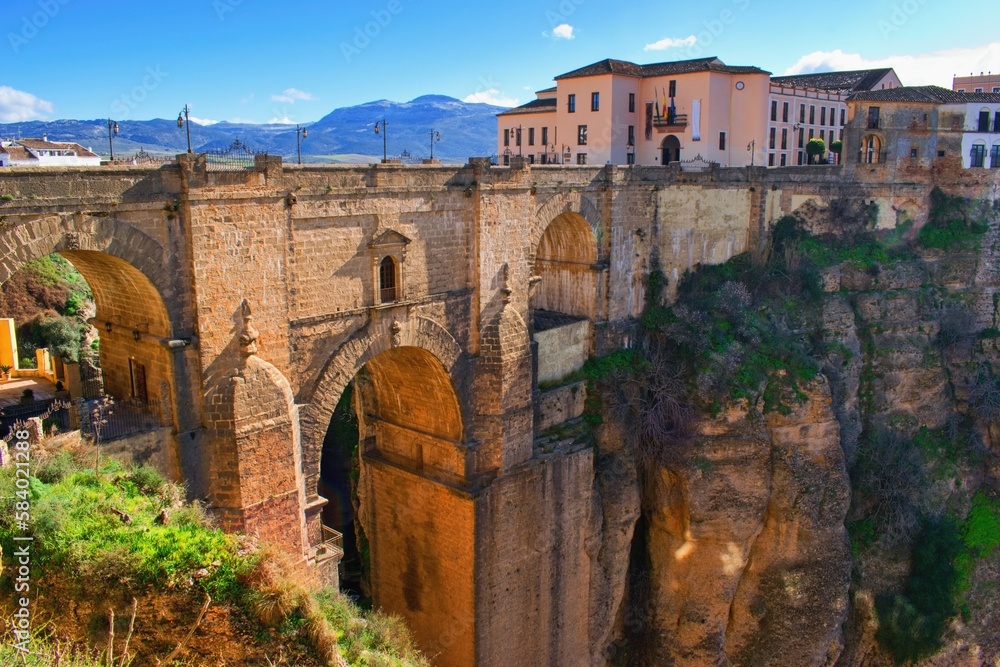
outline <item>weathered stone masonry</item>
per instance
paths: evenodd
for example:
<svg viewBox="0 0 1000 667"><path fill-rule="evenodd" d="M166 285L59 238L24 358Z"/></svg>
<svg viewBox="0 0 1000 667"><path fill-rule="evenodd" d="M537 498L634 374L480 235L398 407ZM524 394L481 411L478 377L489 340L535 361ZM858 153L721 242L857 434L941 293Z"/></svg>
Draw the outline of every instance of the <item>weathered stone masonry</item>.
<svg viewBox="0 0 1000 667"><path fill-rule="evenodd" d="M228 527L258 533L310 558L321 538L318 482L321 448L334 408L348 383L364 378L356 403L362 423L361 519L370 540L375 602L406 617L423 647L442 665L588 665L606 640L607 628L593 621L621 600L621 584L601 569L601 540L623 539L602 523L592 449L568 444L544 450L534 445L539 426L578 416L583 401L576 388L540 398L536 372L548 349L532 336L536 307L583 319L586 351L593 355L628 343L629 321L642 312L649 269L657 260L672 284L698 262L719 262L758 245L769 222L812 201L821 206L841 190L842 174L834 169L780 171L738 169L685 173L673 168L491 166L477 159L464 166L290 167L273 158L244 173L209 173L201 156L181 155L176 167L3 171L0 192L15 197L0 206L0 279L4 280L28 261L57 251L73 261L95 289L103 359L113 385L131 357L146 360L152 396L168 407L161 416L173 435L171 472L186 482L193 496L206 498ZM865 197L878 201L887 225L895 209L919 218L928 182L889 185L861 174ZM383 303L378 264L386 253L396 261L397 298Z"/></svg>

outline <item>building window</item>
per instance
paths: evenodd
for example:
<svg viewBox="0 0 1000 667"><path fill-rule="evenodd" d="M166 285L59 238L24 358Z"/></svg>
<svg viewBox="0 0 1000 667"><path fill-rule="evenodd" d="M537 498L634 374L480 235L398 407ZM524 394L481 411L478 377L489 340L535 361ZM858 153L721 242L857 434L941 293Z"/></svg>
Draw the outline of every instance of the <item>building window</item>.
<svg viewBox="0 0 1000 667"><path fill-rule="evenodd" d="M974 89L975 94L976 93L982 93L984 88L978 87Z"/></svg>
<svg viewBox="0 0 1000 667"><path fill-rule="evenodd" d="M629 113L634 113L636 108L635 103L636 99L635 97L635 93L629 93L628 102L628 107Z"/></svg>
<svg viewBox="0 0 1000 667"><path fill-rule="evenodd" d="M863 140L860 161L867 164L876 164L881 162L881 141L876 135L867 135Z"/></svg>
<svg viewBox="0 0 1000 667"><path fill-rule="evenodd" d="M802 151L798 151L797 154L797 163L799 166L803 165L804 159L804 152Z"/></svg>
<svg viewBox="0 0 1000 667"><path fill-rule="evenodd" d="M635 146L635 126L629 124L627 131L627 146Z"/></svg>
<svg viewBox="0 0 1000 667"><path fill-rule="evenodd" d="M768 156L768 166L773 167L775 164L775 154L773 153L769 153Z"/></svg>
<svg viewBox="0 0 1000 667"><path fill-rule="evenodd" d="M787 140L788 128L782 128L781 137L781 149L785 151L788 147L787 144Z"/></svg>
<svg viewBox="0 0 1000 667"><path fill-rule="evenodd" d="M840 141L843 141L843 137L844 131L845 130L841 129L839 131L839 137L838 137Z"/></svg>
<svg viewBox="0 0 1000 667"><path fill-rule="evenodd" d="M809 139L813 139L814 137L814 130L815 129L811 128L809 130Z"/></svg>
<svg viewBox="0 0 1000 667"><path fill-rule="evenodd" d="M600 96L599 92L592 92L591 101L591 110L595 112L599 111L600 103Z"/></svg>
<svg viewBox="0 0 1000 667"><path fill-rule="evenodd" d="M627 158L627 164L630 165L634 165L635 163L635 156L634 152L628 152L626 156Z"/></svg>
<svg viewBox="0 0 1000 667"><path fill-rule="evenodd" d="M964 93L967 91L963 88L958 88L956 92L960 93Z"/></svg>
<svg viewBox="0 0 1000 667"><path fill-rule="evenodd" d="M911 147L910 152L910 159L914 159L918 158L919 153L918 148L914 147Z"/></svg>
<svg viewBox="0 0 1000 667"><path fill-rule="evenodd" d="M846 110L842 108L840 111L840 125L842 126L846 124Z"/></svg>
<svg viewBox="0 0 1000 667"><path fill-rule="evenodd" d="M810 105L809 123L811 124L815 124L815 114L816 108L814 105Z"/></svg>
<svg viewBox="0 0 1000 667"><path fill-rule="evenodd" d="M826 123L826 111L827 113L826 107L821 107L820 110L820 125L825 125Z"/></svg>
<svg viewBox="0 0 1000 667"><path fill-rule="evenodd" d="M867 129L878 129L880 126L880 108L876 106L873 106L868 108L867 125Z"/></svg>
<svg viewBox="0 0 1000 667"><path fill-rule="evenodd" d="M726 150L726 132L720 130L719 137L719 150Z"/></svg>
<svg viewBox="0 0 1000 667"><path fill-rule="evenodd" d="M1000 110L995 112L994 119L993 128L993 132L1000 132Z"/></svg>
<svg viewBox="0 0 1000 667"><path fill-rule="evenodd" d="M547 146L549 142L548 139L548 127L541 127L541 142L543 146Z"/></svg>
<svg viewBox="0 0 1000 667"><path fill-rule="evenodd" d="M800 104L800 108L799 121L801 123L805 123L805 104Z"/></svg>
<svg viewBox="0 0 1000 667"><path fill-rule="evenodd" d="M529 164L534 164L535 161L534 156L535 158L534 154L530 154L529 152L528 158L529 160Z"/></svg>
<svg viewBox="0 0 1000 667"><path fill-rule="evenodd" d="M803 128L798 129L798 148L804 148L804 140L805 132Z"/></svg>
<svg viewBox="0 0 1000 667"><path fill-rule="evenodd" d="M786 153L781 153L780 160L780 166L782 166L783 167L787 165L787 157Z"/></svg>
<svg viewBox="0 0 1000 667"><path fill-rule="evenodd" d="M782 111L782 121L787 123L789 120L789 103L784 101Z"/></svg>
<svg viewBox="0 0 1000 667"><path fill-rule="evenodd" d="M577 156L577 164L580 165L586 165L587 163L587 154L585 153L578 153Z"/></svg>
<svg viewBox="0 0 1000 667"><path fill-rule="evenodd" d="M1000 169L1000 144L996 144L991 147L990 158L990 168L995 169Z"/></svg>
<svg viewBox="0 0 1000 667"><path fill-rule="evenodd" d="M396 265L395 261L391 256L387 256L380 262L379 269L380 303L390 303L398 300Z"/></svg>
<svg viewBox="0 0 1000 667"><path fill-rule="evenodd" d="M825 130L823 129L822 128L819 132L819 138L824 141L825 141Z"/></svg>
<svg viewBox="0 0 1000 667"><path fill-rule="evenodd" d="M529 128L528 135L528 146L535 146L535 128Z"/></svg>
<svg viewBox="0 0 1000 667"><path fill-rule="evenodd" d="M971 159L970 166L976 168L984 167L985 163L986 148L985 144L976 144L972 146L971 153Z"/></svg>
<svg viewBox="0 0 1000 667"><path fill-rule="evenodd" d="M771 127L769 131L769 148L774 150L776 143L776 127Z"/></svg>
<svg viewBox="0 0 1000 667"><path fill-rule="evenodd" d="M676 97L676 80L670 80L668 85L669 91L669 97L673 98Z"/></svg>
<svg viewBox="0 0 1000 667"><path fill-rule="evenodd" d="M578 145L587 145L587 125L578 125Z"/></svg>
<svg viewBox="0 0 1000 667"><path fill-rule="evenodd" d="M989 132L990 122L990 113L988 109L980 110L978 121L978 132Z"/></svg>
<svg viewBox="0 0 1000 667"><path fill-rule="evenodd" d="M575 113L576 107L576 98L575 94L569 94L567 100L567 105L568 103L567 109L568 113Z"/></svg>
<svg viewBox="0 0 1000 667"><path fill-rule="evenodd" d="M777 121L777 114L778 104L776 100L772 100L771 105L771 121Z"/></svg>
<svg viewBox="0 0 1000 667"><path fill-rule="evenodd" d="M1000 87L993 87L992 92L995 93L1000 93Z"/></svg>
<svg viewBox="0 0 1000 667"><path fill-rule="evenodd" d="M505 128L504 132L503 145L506 147L510 145L510 130Z"/></svg>

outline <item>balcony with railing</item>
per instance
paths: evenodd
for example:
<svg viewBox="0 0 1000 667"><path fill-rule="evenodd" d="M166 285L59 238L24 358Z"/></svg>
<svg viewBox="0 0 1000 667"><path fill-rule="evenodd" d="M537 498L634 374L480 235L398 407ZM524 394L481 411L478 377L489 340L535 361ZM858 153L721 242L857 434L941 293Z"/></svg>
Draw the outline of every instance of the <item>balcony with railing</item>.
<svg viewBox="0 0 1000 667"><path fill-rule="evenodd" d="M316 553L316 562L336 561L329 564L334 566L340 563L344 556L343 539L343 534L325 525L322 525L322 542L317 546Z"/></svg>
<svg viewBox="0 0 1000 667"><path fill-rule="evenodd" d="M679 128L685 128L688 124L688 114L683 114L667 111L669 112L661 116L654 116L653 123L654 127L663 130Z"/></svg>

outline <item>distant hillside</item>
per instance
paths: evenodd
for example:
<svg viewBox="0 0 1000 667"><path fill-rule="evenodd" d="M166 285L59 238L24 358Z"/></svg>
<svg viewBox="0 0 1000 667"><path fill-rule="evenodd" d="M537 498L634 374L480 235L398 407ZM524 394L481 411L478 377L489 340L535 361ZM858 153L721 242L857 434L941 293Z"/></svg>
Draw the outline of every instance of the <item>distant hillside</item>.
<svg viewBox="0 0 1000 667"><path fill-rule="evenodd" d="M431 130L439 132L442 140L434 146L435 157L452 162L464 162L468 157L492 155L496 150L496 114L504 108L485 104L471 104L446 96L426 95L405 103L382 100L335 110L316 122L304 124L310 132L301 144L304 161L367 161L382 157L383 149L382 137L374 133L374 124L386 118L388 126L388 154L397 157L405 151L415 158L429 157ZM296 153L295 125L260 125L223 122L207 126L192 124L192 145L198 151L228 146L237 138L254 149L294 158ZM0 137L6 138L46 136L53 141L74 141L104 156L108 154L107 119L91 120L60 120L48 122L36 121L0 125ZM148 152L175 154L187 150L186 133L177 127L176 120L153 119L145 121L119 121L119 133L114 143L116 155L129 155L142 148Z"/></svg>

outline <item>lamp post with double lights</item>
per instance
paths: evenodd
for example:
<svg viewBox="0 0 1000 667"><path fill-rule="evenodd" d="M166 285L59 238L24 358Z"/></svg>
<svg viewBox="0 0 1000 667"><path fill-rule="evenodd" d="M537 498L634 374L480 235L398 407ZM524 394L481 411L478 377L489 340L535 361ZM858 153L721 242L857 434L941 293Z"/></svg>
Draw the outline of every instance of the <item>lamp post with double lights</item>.
<svg viewBox="0 0 1000 667"><path fill-rule="evenodd" d="M434 130L431 130L430 135L431 139L430 154L430 160L433 161L434 159L434 146L435 142L439 142L441 138L440 133Z"/></svg>
<svg viewBox="0 0 1000 667"><path fill-rule="evenodd" d="M381 134L383 141L383 163L387 163L387 137L386 126L387 124L385 119L375 123L375 134L377 135Z"/></svg>
<svg viewBox="0 0 1000 667"><path fill-rule="evenodd" d="M186 124L187 132L187 152L192 153L190 126L189 107L186 103L184 107L178 115L177 124L179 128L183 128Z"/></svg>
<svg viewBox="0 0 1000 667"><path fill-rule="evenodd" d="M113 162L114 160L113 143L113 137L119 133L119 126L117 122L111 120L109 117L107 121L109 142L110 157L110 161Z"/></svg>
<svg viewBox="0 0 1000 667"><path fill-rule="evenodd" d="M308 134L308 129L298 125L296 126L297 142L297 152L298 164L301 165L302 164L301 151L301 143L302 139L307 138Z"/></svg>

